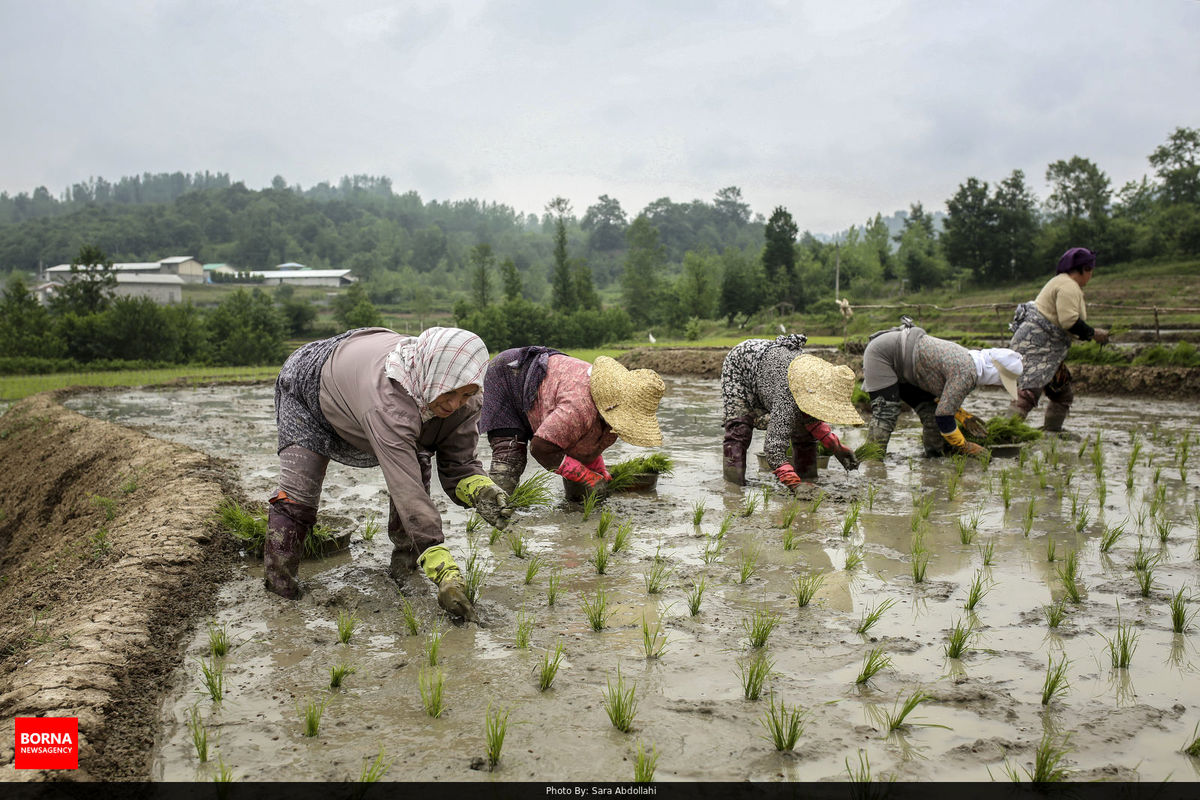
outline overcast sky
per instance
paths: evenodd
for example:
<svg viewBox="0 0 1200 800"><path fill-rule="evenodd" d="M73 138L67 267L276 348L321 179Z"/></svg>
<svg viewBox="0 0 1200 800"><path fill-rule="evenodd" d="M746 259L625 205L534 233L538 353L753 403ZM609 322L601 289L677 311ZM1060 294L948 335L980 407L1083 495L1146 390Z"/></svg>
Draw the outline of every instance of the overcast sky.
<svg viewBox="0 0 1200 800"><path fill-rule="evenodd" d="M1146 158L1177 126L1200 127L1200 3L1195 0L854 2L512 0L277 2L202 0L0 0L0 189L11 194L44 185L56 195L73 181L153 172L218 170L259 189L278 174L304 186L357 173L389 176L396 191L416 190L425 201L481 198L538 214L553 195L567 196L579 214L606 193L634 213L656 198L710 200L719 188L736 184L756 213L785 205L803 229L830 233L920 201L935 211L969 175L994 183L1020 167L1042 199L1047 164L1076 154L1092 159L1117 187L1150 172Z"/></svg>

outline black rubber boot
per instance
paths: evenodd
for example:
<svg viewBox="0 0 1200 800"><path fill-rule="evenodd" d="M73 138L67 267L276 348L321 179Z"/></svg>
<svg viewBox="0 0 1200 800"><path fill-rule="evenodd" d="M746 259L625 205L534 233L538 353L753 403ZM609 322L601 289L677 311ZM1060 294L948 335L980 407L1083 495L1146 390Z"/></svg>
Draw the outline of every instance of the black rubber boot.
<svg viewBox="0 0 1200 800"><path fill-rule="evenodd" d="M753 436L753 423L751 417L740 417L728 421L724 423L725 434L723 444L723 472L725 480L740 485L745 485L746 460L747 452Z"/></svg>
<svg viewBox="0 0 1200 800"><path fill-rule="evenodd" d="M817 443L813 438L802 440L793 439L791 443L792 449L792 465L800 479L809 482L815 482L818 475L817 456L818 452Z"/></svg>
<svg viewBox="0 0 1200 800"><path fill-rule="evenodd" d="M296 599L301 595L298 573L304 542L315 524L317 509L296 503L278 493L270 501L266 538L264 546L264 584L268 590L287 599Z"/></svg>
<svg viewBox="0 0 1200 800"><path fill-rule="evenodd" d="M872 415L867 432L867 440L880 445L886 450L892 434L896 426L901 409L901 402L881 397L874 398L871 402Z"/></svg>
<svg viewBox="0 0 1200 800"><path fill-rule="evenodd" d="M507 494L511 494L518 484L527 464L527 445L523 439L513 436L488 436L492 451L492 460L488 476Z"/></svg>
<svg viewBox="0 0 1200 800"><path fill-rule="evenodd" d="M388 536L393 545L389 568L389 576L399 583L404 582L407 577L418 570L417 562L419 554L416 550L412 539L408 536L398 512L393 504L389 502Z"/></svg>
<svg viewBox="0 0 1200 800"><path fill-rule="evenodd" d="M1063 430L1064 423L1070 409L1069 405L1052 400L1049 402L1044 415L1043 428L1045 432L1061 433Z"/></svg>
<svg viewBox="0 0 1200 800"><path fill-rule="evenodd" d="M936 422L936 403L928 401L917 404L914 408L921 422L922 428L922 439L925 455L929 457L939 457L945 454L945 441Z"/></svg>

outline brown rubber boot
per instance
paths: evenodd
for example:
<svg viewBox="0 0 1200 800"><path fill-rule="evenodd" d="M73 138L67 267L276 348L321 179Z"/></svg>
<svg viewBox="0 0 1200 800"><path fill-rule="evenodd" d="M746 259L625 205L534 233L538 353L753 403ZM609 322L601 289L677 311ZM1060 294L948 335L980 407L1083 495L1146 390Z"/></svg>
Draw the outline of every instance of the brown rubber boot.
<svg viewBox="0 0 1200 800"><path fill-rule="evenodd" d="M914 410L917 414L922 424L922 439L925 455L929 457L939 457L945 454L945 440L936 422L936 404L932 401L926 401L914 406Z"/></svg>
<svg viewBox="0 0 1200 800"><path fill-rule="evenodd" d="M492 451L492 460L488 476L507 494L511 494L519 482L527 464L527 446L525 441L516 436L488 436Z"/></svg>
<svg viewBox="0 0 1200 800"><path fill-rule="evenodd" d="M1018 396L1015 400L1011 401L1008 410L1008 414L1024 420L1033 408L1036 407L1038 400L1038 393L1028 389L1019 389Z"/></svg>
<svg viewBox="0 0 1200 800"><path fill-rule="evenodd" d="M281 491L271 498L264 552L264 585L270 591L292 601L301 595L298 573L304 541L311 531L316 519L317 509L290 501Z"/></svg>
<svg viewBox="0 0 1200 800"><path fill-rule="evenodd" d="M811 483L816 481L818 474L817 456L818 452L816 440L809 438L804 440L798 440L794 439L791 441L792 451L791 463L800 479Z"/></svg>
<svg viewBox="0 0 1200 800"><path fill-rule="evenodd" d="M867 432L867 440L881 445L885 451L896 426L901 409L901 402L877 396L871 402L872 415Z"/></svg>
<svg viewBox="0 0 1200 800"><path fill-rule="evenodd" d="M723 444L723 472L725 480L738 485L745 485L746 459L747 452L753 436L753 425L751 417L740 417L728 421L724 423L725 434Z"/></svg>
<svg viewBox="0 0 1200 800"><path fill-rule="evenodd" d="M389 502L388 536L393 545L388 574L391 578L402 584L408 576L416 572L418 568L418 554L411 538L407 534L398 512L393 504Z"/></svg>
<svg viewBox="0 0 1200 800"><path fill-rule="evenodd" d="M1043 428L1045 432L1061 433L1063 430L1063 426L1070 409L1069 405L1052 400L1049 402L1044 415Z"/></svg>

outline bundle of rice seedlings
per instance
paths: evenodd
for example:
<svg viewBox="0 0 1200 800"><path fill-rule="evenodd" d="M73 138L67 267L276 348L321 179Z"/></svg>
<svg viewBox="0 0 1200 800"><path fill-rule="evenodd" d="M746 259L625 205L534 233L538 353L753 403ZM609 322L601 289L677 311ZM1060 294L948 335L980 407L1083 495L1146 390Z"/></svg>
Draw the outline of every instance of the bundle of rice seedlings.
<svg viewBox="0 0 1200 800"><path fill-rule="evenodd" d="M982 439L966 435L968 439L984 446L990 446L1006 444L1017 444L1030 441L1034 441L1042 437L1042 432L1030 426L1018 417L999 416L987 421L987 435Z"/></svg>
<svg viewBox="0 0 1200 800"><path fill-rule="evenodd" d="M632 485L637 475L647 474L670 475L675 465L671 458L662 453L654 453L647 456L633 458L610 466L609 471L612 477L609 483L609 491L618 491Z"/></svg>
<svg viewBox="0 0 1200 800"><path fill-rule="evenodd" d="M552 504L551 494L548 484L553 476L551 472L544 470L539 470L529 478L519 484L510 495L508 505L515 508L524 508L545 507Z"/></svg>
<svg viewBox="0 0 1200 800"><path fill-rule="evenodd" d="M868 441L856 448L854 452L855 457L859 462L872 461L883 461L885 453L885 448L877 442Z"/></svg>

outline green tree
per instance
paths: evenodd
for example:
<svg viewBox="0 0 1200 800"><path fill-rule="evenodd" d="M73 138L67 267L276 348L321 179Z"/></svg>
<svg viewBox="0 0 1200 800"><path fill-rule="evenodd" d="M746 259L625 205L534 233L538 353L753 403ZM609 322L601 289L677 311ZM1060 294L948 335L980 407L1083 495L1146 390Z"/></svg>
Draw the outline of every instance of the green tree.
<svg viewBox="0 0 1200 800"><path fill-rule="evenodd" d="M1157 147L1149 157L1149 161L1161 181L1164 198L1168 204L1200 204L1200 129L1194 128L1177 127L1170 135L1166 143Z"/></svg>
<svg viewBox="0 0 1200 800"><path fill-rule="evenodd" d="M978 281L991 277L991 265L995 250L996 222L996 210L988 192L988 184L971 176L964 184L960 184L956 193L946 201L947 214L941 239L946 257L952 267L969 270Z"/></svg>
<svg viewBox="0 0 1200 800"><path fill-rule="evenodd" d="M83 245L70 265L70 276L57 286L50 300L50 308L57 316L72 313L84 315L100 312L108 306L117 285L117 279L112 267L112 261L102 250L92 245Z"/></svg>
<svg viewBox="0 0 1200 800"><path fill-rule="evenodd" d="M587 247L589 251L610 252L622 249L625 243L625 233L628 226L626 215L618 201L606 195L601 195L596 204L588 207L580 224L581 229L589 234Z"/></svg>
<svg viewBox="0 0 1200 800"><path fill-rule="evenodd" d="M560 196L556 196L546 206L546 213L552 217L554 225L554 263L551 280L553 305L561 312L574 311L579 306L575 291L575 285L568 257L566 222L566 217L571 213L571 206L568 200Z"/></svg>
<svg viewBox="0 0 1200 800"><path fill-rule="evenodd" d="M703 319L712 319L715 315L721 287L721 260L714 254L707 250L700 252L689 251L685 256L682 266L682 273L676 282L674 293L679 301L686 319L692 317Z"/></svg>
<svg viewBox="0 0 1200 800"><path fill-rule="evenodd" d="M658 310L662 273L666 264L666 248L660 243L658 231L645 215L640 215L630 225L626 235L628 247L622 279L622 286L625 309L636 326L658 322Z"/></svg>
<svg viewBox="0 0 1200 800"><path fill-rule="evenodd" d="M751 258L742 251L729 247L722 255L723 271L719 300L719 313L726 318L729 325L733 325L736 316L740 314L748 317L758 311L764 303L765 290L761 264L761 260Z"/></svg>
<svg viewBox="0 0 1200 800"><path fill-rule="evenodd" d="M764 234L765 243L762 255L762 266L768 287L778 287L774 292L774 300L789 300L796 307L802 306L805 300L803 288L795 280L796 251L795 245L799 230L790 213L783 206L778 206L773 211L767 223Z"/></svg>
<svg viewBox="0 0 1200 800"><path fill-rule="evenodd" d="M176 363L180 361L180 333L166 307L147 297L119 297L114 299L109 308L99 315L97 330L98 350L104 358L126 360Z"/></svg>
<svg viewBox="0 0 1200 800"><path fill-rule="evenodd" d="M504 296L506 301L516 300L522 296L522 281L521 276L512 258L506 258L501 264L500 269Z"/></svg>
<svg viewBox="0 0 1200 800"><path fill-rule="evenodd" d="M912 206L906 224L905 230L901 233L898 260L902 277L906 280L910 289L915 290L939 287L950 275L949 266L939 251L938 243L932 232L932 220L919 203Z"/></svg>
<svg viewBox="0 0 1200 800"><path fill-rule="evenodd" d="M1039 228L1037 199L1025 183L1025 176L1022 170L1016 169L996 187L992 200L994 212L995 232L992 245L993 249L987 279L991 283L1019 280L1036 276L1042 271L1035 258L1035 242Z"/></svg>
<svg viewBox="0 0 1200 800"><path fill-rule="evenodd" d="M728 186L717 191L714 201L714 209L718 217L724 224L738 227L746 225L750 219L750 207L743 199L741 189L736 186Z"/></svg>
<svg viewBox="0 0 1200 800"><path fill-rule="evenodd" d="M492 283L491 273L495 260L490 244L481 243L472 248L470 253L471 271L471 292L473 301L478 308L485 308L491 303Z"/></svg>
<svg viewBox="0 0 1200 800"><path fill-rule="evenodd" d="M1074 156L1068 161L1060 160L1049 165L1045 178L1051 185L1051 192L1047 200L1047 207L1055 217L1066 220L1070 225L1086 220L1090 221L1095 231L1108 216L1111 197L1111 187L1109 177L1088 159Z"/></svg>
<svg viewBox="0 0 1200 800"><path fill-rule="evenodd" d="M333 299L332 304L335 318L344 329L381 326L383 322L382 317L370 299L366 290L361 283L356 283L350 285L345 291L341 292Z"/></svg>
<svg viewBox="0 0 1200 800"><path fill-rule="evenodd" d="M0 357L59 357L64 349L61 341L54 336L48 311L38 301L19 274L14 273L9 276L0 303Z"/></svg>
<svg viewBox="0 0 1200 800"><path fill-rule="evenodd" d="M207 324L211 344L210 357L215 364L236 366L273 364L282 360L283 346L284 322L268 295L258 288L249 291L239 288L227 297L208 315Z"/></svg>
<svg viewBox="0 0 1200 800"><path fill-rule="evenodd" d="M582 260L573 260L573 288L580 310L599 310L601 306L600 298L595 288L591 269L588 263Z"/></svg>
<svg viewBox="0 0 1200 800"><path fill-rule="evenodd" d="M279 284L274 293L274 299L285 321L288 335L297 337L302 336L309 332L317 317L317 309L309 300L296 297L294 285L288 284Z"/></svg>

